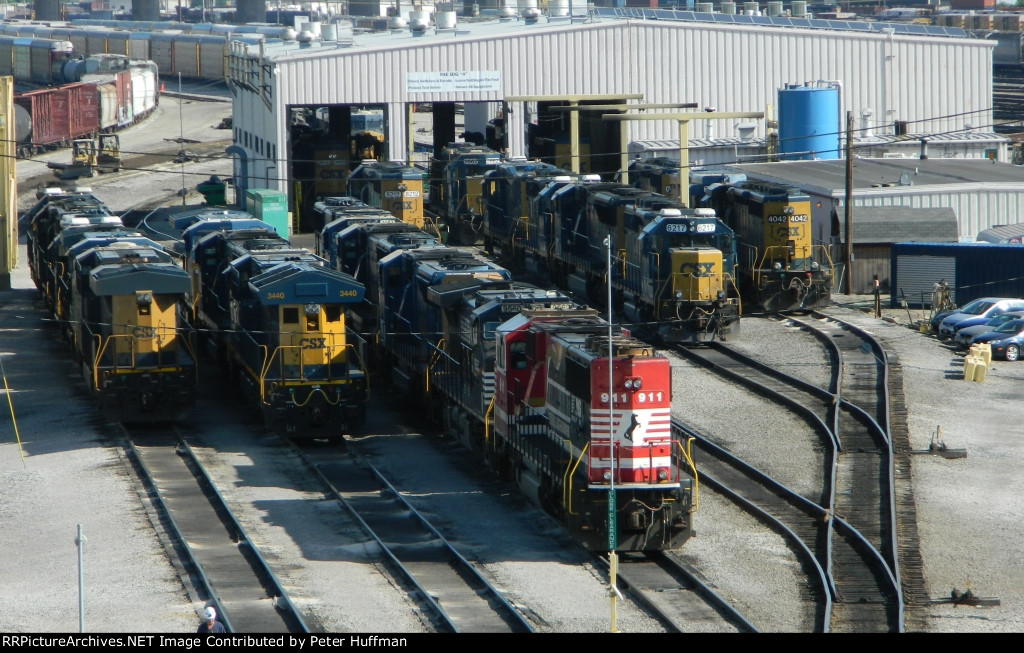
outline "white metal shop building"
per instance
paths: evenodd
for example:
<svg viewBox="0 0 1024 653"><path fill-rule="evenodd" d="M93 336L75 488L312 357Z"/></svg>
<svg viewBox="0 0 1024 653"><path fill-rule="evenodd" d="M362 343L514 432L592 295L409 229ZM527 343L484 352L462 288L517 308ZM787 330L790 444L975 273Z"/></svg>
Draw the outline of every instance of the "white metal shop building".
<svg viewBox="0 0 1024 653"><path fill-rule="evenodd" d="M468 122L471 107L500 107L507 124L507 154L526 156L526 124L531 118L531 104L541 99L636 104L714 107L717 112L761 113L771 119L780 89L789 85L827 81L840 88L839 116L856 115L858 124L883 132L900 122L908 134L946 134L992 125L992 41L968 37L962 30L915 25L733 16L659 10L592 10L581 16L498 19L456 24L454 18L424 26L273 45L230 44L227 80L233 94L234 177L237 189L266 188L291 193L289 138L291 106L379 105L385 110L385 158L408 162L412 146L412 107L418 103L464 103ZM624 121L622 141L678 140L691 121L669 118ZM743 121L746 134L763 138L769 130L765 119ZM735 121L724 121L715 133L731 137ZM704 133L701 117L692 119L694 135ZM680 109L647 108L646 115L676 112Z"/></svg>

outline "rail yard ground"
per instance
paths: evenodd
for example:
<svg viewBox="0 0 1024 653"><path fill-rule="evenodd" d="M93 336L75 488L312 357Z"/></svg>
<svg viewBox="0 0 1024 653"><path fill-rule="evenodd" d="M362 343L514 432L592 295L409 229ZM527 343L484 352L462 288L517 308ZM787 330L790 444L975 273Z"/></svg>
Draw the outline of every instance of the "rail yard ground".
<svg viewBox="0 0 1024 653"><path fill-rule="evenodd" d="M134 482L119 448L109 439L109 427L99 420L56 329L47 323L22 248L10 291L0 292L0 355L4 416L0 423L0 557L0 631L11 633L76 632L79 628L79 557L75 542L80 524L85 539L81 557L84 598L84 627L87 632L194 632L203 603L165 554L166 536L150 508L148 494ZM902 364L912 450L912 476L927 591L936 602L923 607L923 632L1024 633L1024 428L1019 398L1024 387L1024 363L993 362L983 384L963 380L963 357L915 327L928 313L886 308L876 318L871 297L836 295L828 312L857 324L877 335ZM772 573L757 579L727 579L729 555L743 555L736 543L750 543L749 524L734 523L711 493L704 496L694 522L698 533L683 553L713 582L742 593L744 582L770 596ZM756 420L734 406L694 369L678 363L676 416L705 430L728 427L758 439L771 415ZM742 347L781 369L808 365L801 349L807 339L787 337L787 327L773 320L749 319L744 323ZM98 194L117 211L179 187L183 181L176 167L171 173L127 175ZM557 577L551 576L550 605L565 604L579 615L608 605L601 582L593 582L594 596L558 599ZM206 108L188 126L204 133L195 140L224 138L214 127L224 107ZM651 625L635 608L622 607L621 632L650 631ZM375 615L381 631L415 629L398 604L394 615ZM608 620L582 618L558 623L562 632L601 632ZM297 558L284 564L313 569L323 552L294 541ZM944 600L969 591L977 597L998 599L998 606L981 607ZM187 169L191 188L202 174L231 174L205 161ZM169 101L161 105L171 136L178 135L180 115ZM787 633L787 622L770 620L771 604L762 605L762 629ZM926 452L938 440L951 449L965 449L967 457L949 458ZM431 470L409 467L404 482L414 485ZM154 123L152 139L163 144L165 136ZM272 488L262 487L252 501L266 497ZM25 185L25 203L33 189Z"/></svg>

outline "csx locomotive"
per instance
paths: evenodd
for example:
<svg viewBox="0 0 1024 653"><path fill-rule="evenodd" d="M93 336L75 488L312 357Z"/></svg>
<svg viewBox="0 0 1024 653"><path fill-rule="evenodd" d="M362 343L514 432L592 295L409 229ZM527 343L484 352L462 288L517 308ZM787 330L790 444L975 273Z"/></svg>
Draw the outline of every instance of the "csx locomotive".
<svg viewBox="0 0 1024 653"><path fill-rule="evenodd" d="M23 216L28 222L28 257L31 276L70 344L90 394L97 400L103 415L112 420L132 423L173 421L186 417L194 408L198 376L192 326L177 311L190 288L190 280L174 256L159 244L123 227L120 218L91 193L51 190Z"/></svg>
<svg viewBox="0 0 1024 653"><path fill-rule="evenodd" d="M666 342L697 343L740 336L740 307L734 273L736 260L734 234L708 210L692 210L662 195L614 182L602 182L596 176L571 173L542 162L515 160L502 163L486 174L483 182L484 240L491 248L563 288L586 297L595 305L605 305L611 256L612 309L625 315L642 332L652 334Z"/></svg>
<svg viewBox="0 0 1024 653"><path fill-rule="evenodd" d="M821 307L830 305L834 267L827 245L814 243L810 196L795 188L748 180L742 175L723 175L711 184L707 172L694 172L692 177L696 183L691 186L692 201L711 208L737 233L739 279L741 291L749 308L771 312L781 312Z"/></svg>
<svg viewBox="0 0 1024 653"><path fill-rule="evenodd" d="M231 383L238 383L248 400L259 408L265 424L285 436L296 439L338 439L359 428L365 419L368 388L364 364L359 359L358 337L348 331L345 310L363 299L364 288L350 276L327 267L324 259L305 249L294 248L269 225L254 226L251 219L220 220L215 212L183 229L182 242L188 244L185 266L194 279L189 300L201 338L212 355L222 364Z"/></svg>

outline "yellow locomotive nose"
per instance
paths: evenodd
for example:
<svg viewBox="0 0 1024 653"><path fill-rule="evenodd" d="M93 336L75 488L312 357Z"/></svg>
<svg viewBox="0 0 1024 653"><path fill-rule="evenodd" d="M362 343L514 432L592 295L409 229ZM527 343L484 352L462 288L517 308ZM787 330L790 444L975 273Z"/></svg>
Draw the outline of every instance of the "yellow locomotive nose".
<svg viewBox="0 0 1024 653"><path fill-rule="evenodd" d="M689 248L676 248L671 251L672 271L672 295L676 300L689 302L715 300L724 289L723 274L723 256L720 250L712 248L691 247Z"/></svg>

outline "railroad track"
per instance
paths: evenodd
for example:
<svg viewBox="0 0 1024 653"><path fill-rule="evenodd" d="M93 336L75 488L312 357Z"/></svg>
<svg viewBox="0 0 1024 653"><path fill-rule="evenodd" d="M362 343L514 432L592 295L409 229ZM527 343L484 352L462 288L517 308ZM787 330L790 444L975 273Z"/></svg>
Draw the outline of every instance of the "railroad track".
<svg viewBox="0 0 1024 653"><path fill-rule="evenodd" d="M414 589L418 600L433 617L433 622L440 632L465 633L510 633L533 632L533 627L518 610L505 599L501 591L483 577L435 527L368 461L357 452L355 444L351 443L343 449L309 454L295 446L296 450L318 475L333 497L341 503L372 537L392 569Z"/></svg>
<svg viewBox="0 0 1024 653"><path fill-rule="evenodd" d="M251 541L186 441L172 428L142 432L130 430L122 426L137 471L152 495L184 556L188 571L198 578L198 585L206 594L208 603L214 605L228 632L298 633L309 632L302 617L258 549Z"/></svg>
<svg viewBox="0 0 1024 653"><path fill-rule="evenodd" d="M665 625L669 632L759 632L757 628L727 601L721 597L706 583L684 565L661 552L651 552L645 555L623 555L619 558L617 587L628 592L637 602L643 605ZM597 558L607 568L607 558Z"/></svg>
<svg viewBox="0 0 1024 653"><path fill-rule="evenodd" d="M885 353L873 337L847 324L816 314L816 319L787 318L802 328L815 332L825 345L834 366L829 388L817 388L716 342L705 348L683 349L679 353L798 413L819 440L806 444L820 446L819 463L823 471L816 491L800 493L772 477L777 471L758 468L696 434L697 464L703 479L742 504L789 539L807 573L806 597L813 605L814 631L900 632L904 627L897 549L892 450L889 437L888 366ZM785 442L785 434L778 434L778 442ZM799 481L792 477L787 480L791 486Z"/></svg>

